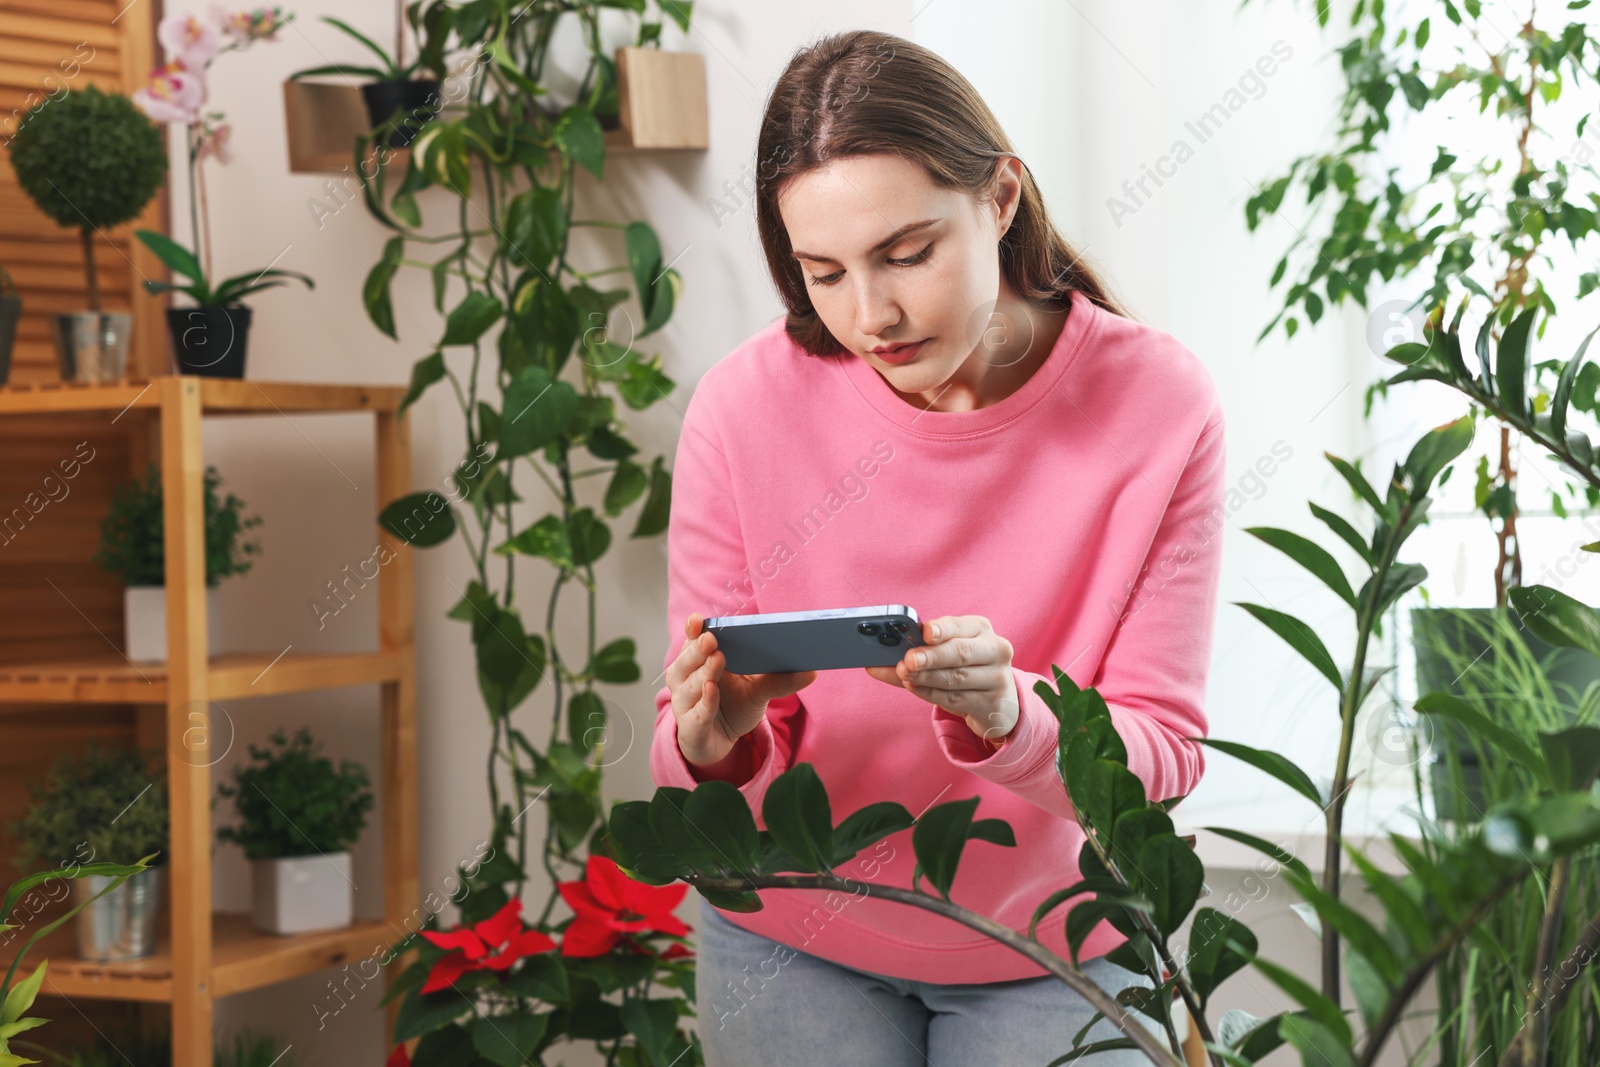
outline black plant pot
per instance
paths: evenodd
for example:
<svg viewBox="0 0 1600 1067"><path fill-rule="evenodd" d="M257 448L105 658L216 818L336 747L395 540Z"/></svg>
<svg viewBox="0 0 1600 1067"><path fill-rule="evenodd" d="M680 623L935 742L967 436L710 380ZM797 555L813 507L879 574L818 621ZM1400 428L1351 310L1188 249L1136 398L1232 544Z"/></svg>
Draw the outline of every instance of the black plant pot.
<svg viewBox="0 0 1600 1067"><path fill-rule="evenodd" d="M435 117L441 104L439 93L441 83L435 80L373 82L362 85L361 89L371 125L381 142L392 148L408 147L422 126ZM392 121L392 128L379 129Z"/></svg>
<svg viewBox="0 0 1600 1067"><path fill-rule="evenodd" d="M252 313L251 307L236 304L223 307L189 307L168 309L167 317L179 374L238 379L244 378L248 334Z"/></svg>
<svg viewBox="0 0 1600 1067"><path fill-rule="evenodd" d="M1569 725L1576 720L1581 695L1592 682L1600 681L1600 660L1579 649L1551 646L1522 625L1507 608L1413 608L1411 614L1419 693L1441 692L1464 696L1468 694L1467 670L1485 666L1495 655L1485 638L1495 615L1507 615L1519 638L1533 658L1547 665L1544 672L1554 692L1559 708L1546 710ZM1432 792L1438 818L1468 823L1479 821L1489 803L1484 791L1479 750L1464 729L1445 717L1433 716L1428 724L1431 730ZM1508 700L1486 707L1470 697L1468 701L1489 717L1522 732L1507 716L1532 713ZM1451 781L1449 759L1452 748L1461 770L1460 789ZM1491 758L1506 759L1505 754L1491 751Z"/></svg>
<svg viewBox="0 0 1600 1067"><path fill-rule="evenodd" d="M0 294L0 385L7 384L16 332L22 308L21 296L14 293Z"/></svg>

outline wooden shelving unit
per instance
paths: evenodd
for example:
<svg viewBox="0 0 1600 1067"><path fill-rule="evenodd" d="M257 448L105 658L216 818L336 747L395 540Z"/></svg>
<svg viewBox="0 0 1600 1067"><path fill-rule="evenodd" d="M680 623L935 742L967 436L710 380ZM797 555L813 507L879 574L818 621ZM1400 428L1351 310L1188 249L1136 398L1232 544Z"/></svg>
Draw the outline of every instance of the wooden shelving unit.
<svg viewBox="0 0 1600 1067"><path fill-rule="evenodd" d="M139 709L141 733L160 739L167 755L171 824L167 879L171 907L156 956L115 965L76 960L70 924L47 939L45 995L169 1003L172 1015L175 1067L211 1067L215 1000L359 959L398 939L409 909L418 899L414 598L412 561L405 545L380 527L377 536L395 557L378 575L379 651L366 654L306 655L268 652L210 657L206 644L201 423L206 416L370 411L374 414L379 506L410 491L409 433L398 409L403 388L164 377L103 385L52 383L0 387L0 417L102 413L154 421L163 480L167 607L167 663L132 663L112 653L0 665L0 705L133 704ZM380 686L381 769L379 774L384 848L383 919L329 932L283 937L255 933L245 916L212 913L210 732L194 716L208 702L357 685Z"/></svg>

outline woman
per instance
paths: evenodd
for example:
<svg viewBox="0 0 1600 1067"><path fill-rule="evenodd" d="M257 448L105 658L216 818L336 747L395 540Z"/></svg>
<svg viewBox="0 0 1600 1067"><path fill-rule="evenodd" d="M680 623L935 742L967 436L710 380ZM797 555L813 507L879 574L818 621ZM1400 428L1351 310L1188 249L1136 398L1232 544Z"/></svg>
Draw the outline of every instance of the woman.
<svg viewBox="0 0 1600 1067"><path fill-rule="evenodd" d="M796 762L811 762L829 792L835 821L875 801L896 800L917 816L935 804L979 796L978 818L1003 818L1015 830L1016 848L970 842L950 894L955 902L1021 931L1049 892L1075 882L1083 837L1055 768L1057 721L1033 688L1059 668L1102 694L1152 800L1187 795L1202 774L1203 697L1219 578L1224 460L1223 414L1206 367L1169 335L1130 320L1049 222L1038 189L985 104L963 77L931 52L892 35L852 31L797 52L772 91L758 139L757 220L769 268L787 310L706 373L691 398L677 451L669 539L669 617L685 621L669 647L651 755L654 782L691 789L712 778L736 784L759 820L766 786ZM1086 1001L1023 956L945 917L877 898L768 888L756 913L724 912L701 901L698 1025L711 1066L836 1061L882 1064L1049 1063L1094 1016ZM916 608L926 644L891 668L742 676L728 673L702 619L716 615L894 603ZM907 829L837 869L858 881L910 888L915 861ZM1124 939L1103 922L1082 949L1086 970L1111 993L1143 981L1103 957ZM1064 908L1039 925L1040 941L1065 957ZM1144 1062L1129 1051L1095 1063ZM1119 1036L1102 1020L1089 1039Z"/></svg>

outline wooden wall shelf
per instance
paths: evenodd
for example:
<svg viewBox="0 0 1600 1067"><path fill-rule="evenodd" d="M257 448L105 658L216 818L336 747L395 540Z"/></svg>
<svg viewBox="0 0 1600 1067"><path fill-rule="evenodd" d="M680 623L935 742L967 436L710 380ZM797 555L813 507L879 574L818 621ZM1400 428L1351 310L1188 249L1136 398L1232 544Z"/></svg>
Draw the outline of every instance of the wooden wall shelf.
<svg viewBox="0 0 1600 1067"><path fill-rule="evenodd" d="M283 936L259 933L252 928L248 914L215 913L212 925L212 979L214 995L222 998L370 957L377 946L387 946L397 939L392 928L384 921L362 921L338 930ZM76 959L73 928L70 923L46 938L41 946L50 962L42 992L47 995L166 1003L172 999L175 968L169 935L160 937L156 955L133 961L101 963Z"/></svg>
<svg viewBox="0 0 1600 1067"><path fill-rule="evenodd" d="M167 658L165 664L129 663L116 648L85 654L85 645L35 657L37 662L0 662L0 713L13 725L23 716L56 723L70 714L49 705L133 704L137 734L165 752L170 811L166 877L170 920L156 957L117 965L76 960L71 926L58 930L47 943L46 995L170 1003L175 1067L211 1067L214 1000L339 965L397 941L420 895L417 865L417 796L413 563L407 546L374 521L382 505L411 491L408 429L399 409L403 388L160 376L152 379L93 385L54 383L0 387L0 416L25 427L75 413L90 413L126 432L131 472L143 470L143 459L159 457L163 488ZM378 622L377 652L314 655L287 649L211 657L206 644L202 428L204 416L362 411L374 415L377 481L373 510L375 537L394 556L377 575ZM366 684L380 687L383 919L329 932L288 937L257 934L243 916L212 915L212 778L208 721L214 701ZM98 511L88 511L81 521L98 523Z"/></svg>

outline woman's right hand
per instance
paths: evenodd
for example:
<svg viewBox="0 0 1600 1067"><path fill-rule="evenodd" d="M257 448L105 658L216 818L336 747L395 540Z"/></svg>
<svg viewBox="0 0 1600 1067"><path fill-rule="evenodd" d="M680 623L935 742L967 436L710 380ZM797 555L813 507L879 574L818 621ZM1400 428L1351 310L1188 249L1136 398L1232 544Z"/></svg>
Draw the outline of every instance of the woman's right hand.
<svg viewBox="0 0 1600 1067"><path fill-rule="evenodd" d="M678 745L686 760L699 767L709 767L727 759L739 737L753 730L765 714L769 701L798 691L815 681L818 671L742 675L725 672L725 655L717 647L715 634L703 632L704 616L692 612L685 621L686 642L666 673L677 730Z"/></svg>

